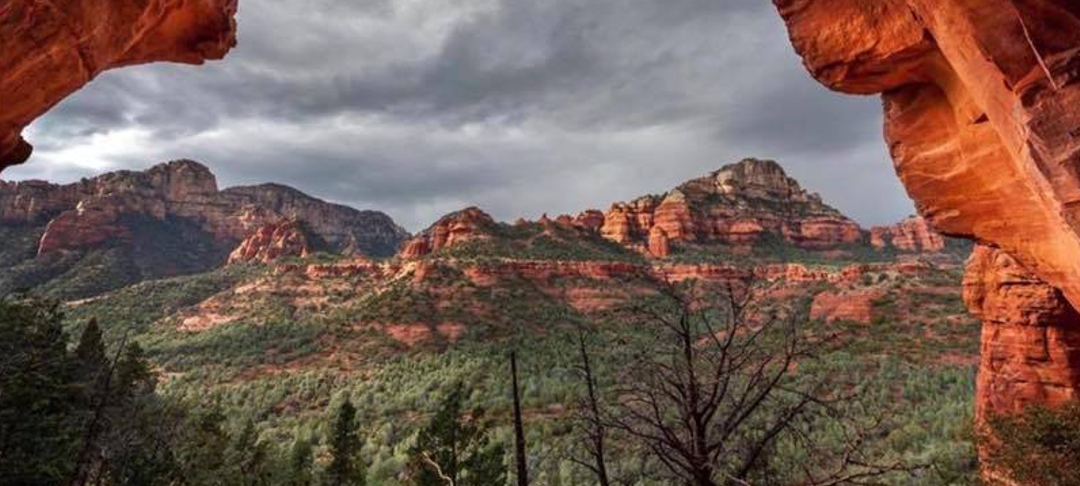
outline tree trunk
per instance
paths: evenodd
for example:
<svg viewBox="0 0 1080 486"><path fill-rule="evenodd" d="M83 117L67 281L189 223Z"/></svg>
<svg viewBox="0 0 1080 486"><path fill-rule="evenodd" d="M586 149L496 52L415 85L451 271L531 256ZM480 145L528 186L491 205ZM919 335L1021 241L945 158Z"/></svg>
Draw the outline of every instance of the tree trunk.
<svg viewBox="0 0 1080 486"><path fill-rule="evenodd" d="M515 452L517 472L517 486L528 486L528 472L524 431L521 407L517 367L516 351L511 351L510 356L512 380L514 417L515 447Z"/></svg>

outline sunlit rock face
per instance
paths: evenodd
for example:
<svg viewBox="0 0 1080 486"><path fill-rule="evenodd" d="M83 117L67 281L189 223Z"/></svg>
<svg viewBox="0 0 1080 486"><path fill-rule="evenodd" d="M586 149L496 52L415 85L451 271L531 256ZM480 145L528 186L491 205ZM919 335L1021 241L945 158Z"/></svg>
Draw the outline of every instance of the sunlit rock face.
<svg viewBox="0 0 1080 486"><path fill-rule="evenodd" d="M240 244L229 256L228 263L256 262L267 263L287 257L305 257L312 253L312 248L305 230L300 222L294 221L284 221L275 223L268 223L243 240Z"/></svg>
<svg viewBox="0 0 1080 486"><path fill-rule="evenodd" d="M237 0L135 0L113 1L89 0L6 0L0 3L0 72L0 169L24 162L33 149L21 136L22 129L53 106L107 69L158 61L199 64L209 59L221 59L236 43L236 21Z"/></svg>
<svg viewBox="0 0 1080 486"><path fill-rule="evenodd" d="M497 224L487 213L475 207L470 207L465 209L445 215L428 228L410 240L406 242L399 254L403 259L417 258L453 245L473 240L491 238L490 232Z"/></svg>
<svg viewBox="0 0 1080 486"><path fill-rule="evenodd" d="M0 224L13 226L47 224L39 245L39 254L70 250L84 250L112 241L124 242L133 234L129 217L137 216L161 222L179 220L191 222L221 243L239 242L270 225L291 221L302 221L305 231L325 243L329 250L344 254L391 255L409 235L386 215L376 211L361 211L313 198L295 189L275 184L237 187L219 190L215 176L205 165L189 160L178 160L154 166L144 171L118 171L64 185L36 181L16 182L0 182Z"/></svg>
<svg viewBox="0 0 1080 486"><path fill-rule="evenodd" d="M914 252L939 252L945 250L946 246L945 237L933 230L924 218L917 216L912 216L890 226L877 226L870 229L870 243L876 249L894 248L899 251Z"/></svg>
<svg viewBox="0 0 1080 486"><path fill-rule="evenodd" d="M746 159L737 163L728 165L703 177L693 179L662 195L643 196L632 201L615 203L605 215L599 231L607 239L621 244L645 246L655 256L666 255L669 242L692 243L716 243L748 247L770 236L802 248L816 250L832 249L862 241L862 230L856 223L822 201L819 195L803 190L796 180L788 176L777 162L769 160Z"/></svg>
<svg viewBox="0 0 1080 486"><path fill-rule="evenodd" d="M983 283L985 298L968 298L969 307L987 323L978 401L983 409L1007 410L1030 402L1053 402L1076 393L1076 381L1069 378L1080 366L1074 359L1024 359L1025 347L1063 351L1076 331L1071 309L1080 305L1080 69L1080 3L1073 0L773 0L788 27L792 43L812 75L830 89L855 94L883 93L885 133L898 175L923 216L941 233L971 238L1004 251L991 259L983 249L973 259L969 281ZM1036 295L1029 298L990 298L1017 293L1017 288Z"/></svg>
<svg viewBox="0 0 1080 486"><path fill-rule="evenodd" d="M981 352L981 372L978 378L977 410L980 418L989 414L1014 412L1029 404L1059 404L1067 400L1077 398L1080 378L1080 317L1057 289L1043 282L1001 250L979 245L970 257L964 281L964 298L971 312L983 321Z"/></svg>

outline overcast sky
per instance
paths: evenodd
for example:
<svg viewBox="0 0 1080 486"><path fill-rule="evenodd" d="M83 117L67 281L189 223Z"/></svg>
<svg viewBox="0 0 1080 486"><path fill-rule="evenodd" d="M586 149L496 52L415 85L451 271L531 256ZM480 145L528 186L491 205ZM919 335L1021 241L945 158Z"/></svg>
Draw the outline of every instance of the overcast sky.
<svg viewBox="0 0 1080 486"><path fill-rule="evenodd" d="M865 225L894 222L914 211L894 173L882 140L879 100L831 94L809 79L787 41L781 22L768 0L240 0L239 44L225 60L198 67L158 64L108 71L32 125L25 135L37 148L28 163L3 173L7 179L39 178L64 182L114 169L141 169L168 159L192 158L212 167L222 187L271 181L287 184L328 200L387 212L410 231L419 230L444 213L475 204L504 220L606 207L613 201L664 191L682 181L748 156L777 159L802 184Z"/></svg>

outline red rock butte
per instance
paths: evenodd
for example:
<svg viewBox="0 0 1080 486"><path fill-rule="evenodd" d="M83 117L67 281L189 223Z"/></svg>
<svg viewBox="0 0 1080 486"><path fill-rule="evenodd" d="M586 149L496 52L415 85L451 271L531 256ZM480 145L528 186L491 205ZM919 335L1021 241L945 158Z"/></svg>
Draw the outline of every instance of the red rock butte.
<svg viewBox="0 0 1080 486"><path fill-rule="evenodd" d="M25 162L33 147L21 137L22 129L66 97L107 69L159 61L199 64L209 59L221 59L236 43L236 21L237 0L202 0L178 2L167 0L135 0L113 1L85 0L7 0L0 3L0 73L0 169Z"/></svg>
<svg viewBox="0 0 1080 486"><path fill-rule="evenodd" d="M1077 396L1079 363L1073 357L1071 339L1058 331L1077 333L1074 307L1080 306L1080 84L1080 3L1073 0L773 0L789 31L791 41L813 77L832 90L855 94L883 93L885 135L898 175L923 216L942 233L974 239L989 248L978 251L969 264L965 293L971 310L984 319L983 356L977 401L980 413L1013 411L1029 403L1056 403ZM1049 349L1035 357L1030 350L1040 345Z"/></svg>

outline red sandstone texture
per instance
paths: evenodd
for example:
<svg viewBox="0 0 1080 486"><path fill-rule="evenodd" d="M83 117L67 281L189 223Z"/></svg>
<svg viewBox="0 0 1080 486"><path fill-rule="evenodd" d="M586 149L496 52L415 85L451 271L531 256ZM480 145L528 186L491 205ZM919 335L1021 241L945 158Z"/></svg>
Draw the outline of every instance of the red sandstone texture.
<svg viewBox="0 0 1080 486"><path fill-rule="evenodd" d="M165 0L125 0L121 2L90 0L59 0L48 2L33 0L7 0L0 3L0 84L4 107L0 111L0 169L24 162L33 148L21 137L21 130L63 99L107 69L158 61L199 64L209 59L221 59L236 43L236 21L237 0L207 0L180 2Z"/></svg>
<svg viewBox="0 0 1080 486"><path fill-rule="evenodd" d="M870 241L872 246L877 249L893 248L897 250L908 252L920 252L931 253L943 251L946 246L945 237L933 230L924 218L917 216L912 216L894 225L874 227L870 230L871 237Z"/></svg>
<svg viewBox="0 0 1080 486"><path fill-rule="evenodd" d="M407 242L399 255L403 258L417 258L456 244L472 240L490 238L489 231L498 224L488 214L476 207L471 207L444 216L431 226Z"/></svg>
<svg viewBox="0 0 1080 486"><path fill-rule="evenodd" d="M706 244L711 243L750 246L769 234L800 247L817 250L834 248L861 241L863 231L856 223L823 202L817 194L808 193L774 161L748 159L726 166L704 177L688 181L662 196L644 196L628 203L615 203L605 215L600 231L605 238L626 245L648 247L653 235L653 228L660 228L669 242Z"/></svg>
<svg viewBox="0 0 1080 486"><path fill-rule="evenodd" d="M872 319L873 300L883 296L883 291L879 289L861 289L857 290L837 291L822 292L815 296L811 304L810 319L819 319L827 322L842 321L849 321L868 325Z"/></svg>
<svg viewBox="0 0 1080 486"><path fill-rule="evenodd" d="M267 263L287 256L303 257L307 256L312 252L303 225L295 221L286 221L265 225L242 241L240 245L229 255L228 263L255 262Z"/></svg>
<svg viewBox="0 0 1080 486"><path fill-rule="evenodd" d="M979 245L970 257L964 281L964 299L972 313L983 321L981 356L981 371L978 377L977 411L980 417L993 413L1013 412L1029 404L1058 404L1077 397L1080 379L1080 317L1064 298L1060 291L1043 282L1003 251Z"/></svg>
<svg viewBox="0 0 1080 486"><path fill-rule="evenodd" d="M1080 3L1073 0L773 0L788 27L792 42L812 76L831 89L851 93L883 93L885 133L898 175L924 217L944 234L971 238L1004 251L980 250L972 259L966 287L970 309L986 321L978 401L981 410L1010 411L1028 403L1054 403L1076 394L1079 364L1071 357L1076 329L1074 308L1080 305L1080 135Z"/></svg>
<svg viewBox="0 0 1080 486"><path fill-rule="evenodd" d="M0 224L48 224L39 246L39 253L83 249L127 238L132 231L123 222L124 217L136 216L162 221L173 217L196 223L201 229L220 241L235 244L266 225L300 220L308 230L326 242L331 249L344 253L391 254L408 234L384 214L371 211L360 211L318 200L288 187L271 184L231 188L219 191L215 177L207 167L192 161L180 160L155 166L143 172L119 171L67 185L58 185L35 181L13 183L0 181Z"/></svg>

